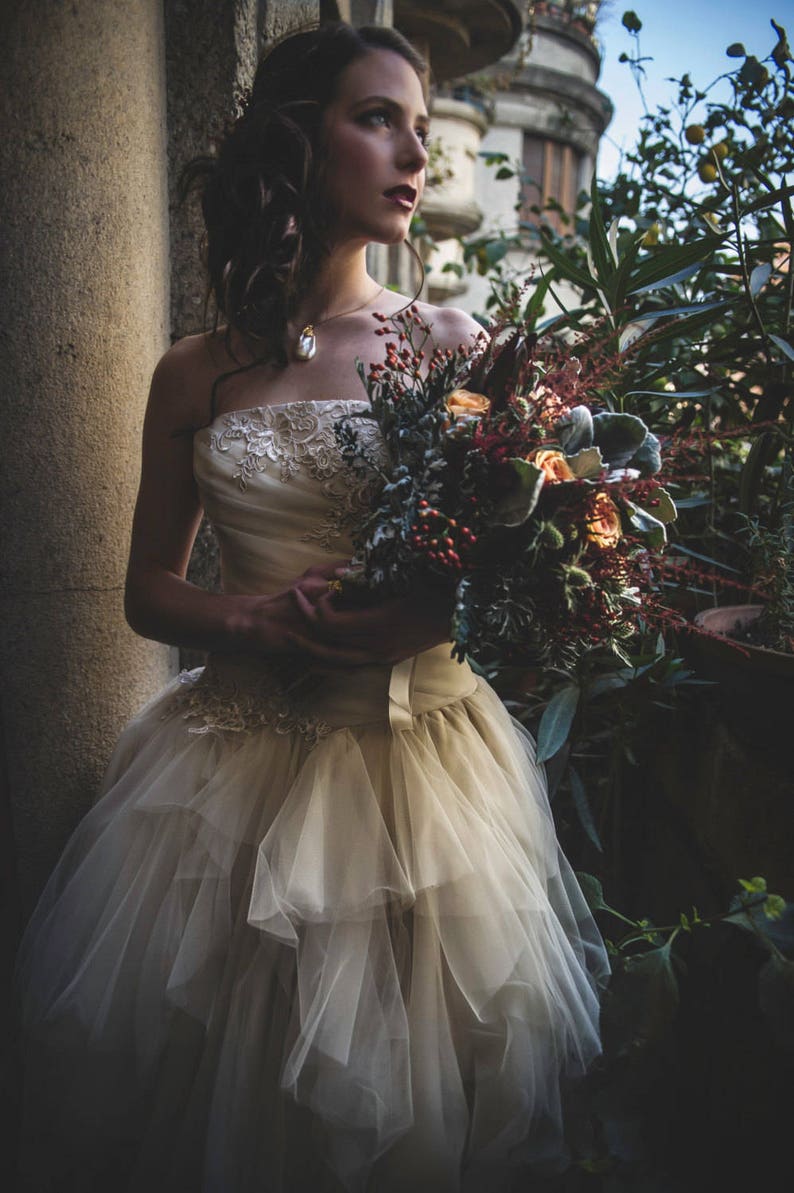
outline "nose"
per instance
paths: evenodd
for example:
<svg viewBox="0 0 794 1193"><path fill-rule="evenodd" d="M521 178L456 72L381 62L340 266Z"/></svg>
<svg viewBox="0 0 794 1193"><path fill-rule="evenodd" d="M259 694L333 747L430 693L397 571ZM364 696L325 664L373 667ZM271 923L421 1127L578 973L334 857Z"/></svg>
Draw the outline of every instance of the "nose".
<svg viewBox="0 0 794 1193"><path fill-rule="evenodd" d="M426 167L428 160L428 153L426 147L415 129L409 127L401 139L399 160L401 166L412 169L418 172Z"/></svg>

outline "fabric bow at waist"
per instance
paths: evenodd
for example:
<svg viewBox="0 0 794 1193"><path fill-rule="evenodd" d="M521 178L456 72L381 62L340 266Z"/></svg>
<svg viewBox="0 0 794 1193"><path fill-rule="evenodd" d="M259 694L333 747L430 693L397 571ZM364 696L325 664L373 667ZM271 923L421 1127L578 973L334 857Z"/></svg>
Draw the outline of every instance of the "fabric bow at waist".
<svg viewBox="0 0 794 1193"><path fill-rule="evenodd" d="M444 644L390 666L386 664L322 671L307 669L290 660L272 660L234 655L213 655L194 686L191 709L201 716L203 702L207 704L206 715L222 727L218 713L223 705L242 711L236 728L243 729L272 724L281 731L311 727L315 736L337 729L386 720L394 733L411 729L413 718L473 694L478 683L468 663L459 663L450 657L450 645Z"/></svg>

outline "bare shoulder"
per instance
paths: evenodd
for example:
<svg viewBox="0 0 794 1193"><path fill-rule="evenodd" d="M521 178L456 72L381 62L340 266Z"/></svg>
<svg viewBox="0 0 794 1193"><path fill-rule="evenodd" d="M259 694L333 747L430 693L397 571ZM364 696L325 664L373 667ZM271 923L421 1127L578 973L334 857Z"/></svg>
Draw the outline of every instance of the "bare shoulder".
<svg viewBox="0 0 794 1193"><path fill-rule="evenodd" d="M456 348L462 344L469 348L474 347L478 340L484 342L488 334L479 323L463 310L452 307L439 307L421 303L417 304L420 315L431 326L433 340L442 348Z"/></svg>
<svg viewBox="0 0 794 1193"><path fill-rule="evenodd" d="M179 427L203 425L207 420L213 381L225 367L225 351L219 335L203 333L184 337L173 344L161 357L154 370L150 395L150 411L158 420Z"/></svg>

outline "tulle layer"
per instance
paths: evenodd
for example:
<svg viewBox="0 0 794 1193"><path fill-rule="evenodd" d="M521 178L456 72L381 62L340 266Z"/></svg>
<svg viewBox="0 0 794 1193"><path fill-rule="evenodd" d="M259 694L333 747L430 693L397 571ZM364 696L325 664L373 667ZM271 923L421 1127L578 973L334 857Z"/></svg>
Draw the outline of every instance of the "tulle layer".
<svg viewBox="0 0 794 1193"><path fill-rule="evenodd" d="M117 747L104 798L80 826L53 876L25 937L18 967L32 1062L24 1155L30 1189L163 1189L210 1193L318 1193L322 1190L496 1193L508 1183L512 1169L560 1146L560 1079L583 1071L599 1050L597 987L606 970L603 946L557 843L531 741L510 719L488 686L479 682L471 694L414 717L409 732L392 732L383 720L335 729L317 739L264 727L249 732L204 732L186 716L182 685L173 685L128 726Z"/></svg>

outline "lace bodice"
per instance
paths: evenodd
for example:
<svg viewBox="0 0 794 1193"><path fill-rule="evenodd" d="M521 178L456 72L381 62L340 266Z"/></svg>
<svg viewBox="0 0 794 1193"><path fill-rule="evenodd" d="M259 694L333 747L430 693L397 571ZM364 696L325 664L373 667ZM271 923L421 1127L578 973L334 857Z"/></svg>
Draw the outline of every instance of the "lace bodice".
<svg viewBox="0 0 794 1193"><path fill-rule="evenodd" d="M227 593L265 593L282 590L313 564L351 558L351 529L369 505L375 477L359 476L342 462L333 426L344 415L367 410L366 400L305 401L243 410L221 415L195 436L193 473L220 544L222 581ZM452 661L446 644L393 666L378 664L357 668L353 678L345 672L320 675L243 656L213 657L205 670L184 676L179 700L194 732L248 732L268 725L279 733L299 732L311 745L336 728L387 717L394 729L410 729L413 717L473 691L477 681L468 667ZM375 459L384 450L375 421L361 420L362 438L368 438Z"/></svg>
<svg viewBox="0 0 794 1193"><path fill-rule="evenodd" d="M208 517L213 524L221 547L221 569L225 591L259 593L277 590L314 563L351 555L350 531L358 516L367 508L374 479L357 475L343 464L337 445L333 424L344 415L367 409L366 400L330 400L257 407L222 415L195 436L194 471ZM364 432L377 442L378 429L364 421Z"/></svg>

